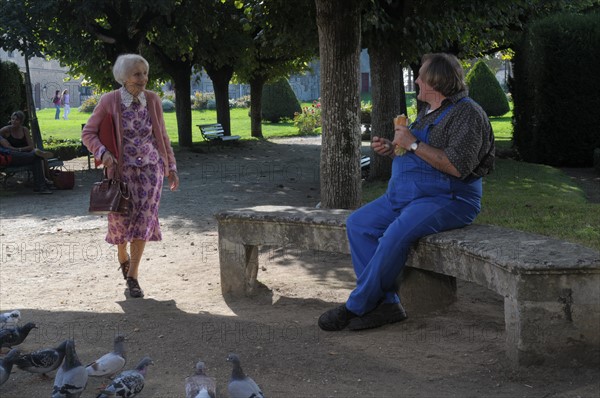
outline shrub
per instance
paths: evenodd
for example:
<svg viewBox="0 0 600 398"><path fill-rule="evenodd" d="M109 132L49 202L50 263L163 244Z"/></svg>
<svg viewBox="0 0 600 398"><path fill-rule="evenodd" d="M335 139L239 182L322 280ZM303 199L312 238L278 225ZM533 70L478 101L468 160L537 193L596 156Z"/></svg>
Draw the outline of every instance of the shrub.
<svg viewBox="0 0 600 398"><path fill-rule="evenodd" d="M321 105L319 101L314 101L310 107L303 107L301 112L296 112L294 116L294 126L298 127L300 134L312 134L316 133L317 128L321 127Z"/></svg>
<svg viewBox="0 0 600 398"><path fill-rule="evenodd" d="M372 104L371 102L367 102L361 101L360 120L361 124L370 124L371 122Z"/></svg>
<svg viewBox="0 0 600 398"><path fill-rule="evenodd" d="M174 112L176 107L175 106L175 105L171 100L167 99L163 99L162 102L162 106L163 112Z"/></svg>
<svg viewBox="0 0 600 398"><path fill-rule="evenodd" d="M76 139L56 139L52 137L48 137L44 142L44 149L53 153L57 157L64 161L73 159L84 155L83 150L82 152L83 147L81 141Z"/></svg>
<svg viewBox="0 0 600 398"><path fill-rule="evenodd" d="M192 106L191 106L193 110L202 110L207 109L207 105L209 100L214 100L214 93L204 93L198 92L196 91L193 96L192 101Z"/></svg>
<svg viewBox="0 0 600 398"><path fill-rule="evenodd" d="M286 118L293 119L296 113L300 113L302 110L300 104L289 83L286 78L281 78L271 83L265 84L262 95L262 119L268 121L276 123Z"/></svg>
<svg viewBox="0 0 600 398"><path fill-rule="evenodd" d="M409 122L412 122L416 120L418 112L416 98L415 101L412 102L410 106L407 106L407 116L409 120Z"/></svg>
<svg viewBox="0 0 600 398"><path fill-rule="evenodd" d="M167 91L163 91L161 95L161 97L163 100L165 99L175 102L175 92L171 90Z"/></svg>
<svg viewBox="0 0 600 398"><path fill-rule="evenodd" d="M250 96L246 95L247 96L243 96L236 99L230 99L230 107L233 108L249 108L251 103Z"/></svg>
<svg viewBox="0 0 600 398"><path fill-rule="evenodd" d="M2 127L8 123L9 123L11 114L17 110L25 111L27 107L24 80L22 75L19 70L18 66L14 63L9 61L0 62L0 90L3 94L2 101L0 101L0 127ZM28 119L28 114L26 111L26 116Z"/></svg>
<svg viewBox="0 0 600 398"><path fill-rule="evenodd" d="M100 94L96 94L89 97L83 102L79 108L79 112L90 113L94 110L100 98Z"/></svg>
<svg viewBox="0 0 600 398"><path fill-rule="evenodd" d="M600 174L600 148L595 148L593 154L593 165L597 173Z"/></svg>
<svg viewBox="0 0 600 398"><path fill-rule="evenodd" d="M560 14L543 19L533 24L516 52L514 72L514 79L511 83L514 103L514 141L520 154L525 161L560 167L591 167L593 163L593 149L600 147L600 132L597 113L600 106L600 75L596 72L600 61L600 14L578 15Z"/></svg>
<svg viewBox="0 0 600 398"><path fill-rule="evenodd" d="M469 88L469 96L482 107L488 116L500 116L505 114L510 110L507 98L500 84L494 74L483 60L479 60L469 72L466 77L466 82Z"/></svg>

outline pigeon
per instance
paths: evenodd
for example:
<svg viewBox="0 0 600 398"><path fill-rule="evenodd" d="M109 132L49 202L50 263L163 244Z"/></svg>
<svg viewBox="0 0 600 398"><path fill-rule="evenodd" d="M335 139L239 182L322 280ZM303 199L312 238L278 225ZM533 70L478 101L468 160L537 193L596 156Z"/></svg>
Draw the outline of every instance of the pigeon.
<svg viewBox="0 0 600 398"><path fill-rule="evenodd" d="M264 398L264 394L254 380L248 376L246 376L242 370L239 357L235 354L231 353L227 358L227 361L232 363L233 367L231 379L228 385L229 398Z"/></svg>
<svg viewBox="0 0 600 398"><path fill-rule="evenodd" d="M206 368L204 362L198 361L195 366L195 371L194 375L187 377L185 381L186 398L216 398L216 380L205 373Z"/></svg>
<svg viewBox="0 0 600 398"><path fill-rule="evenodd" d="M86 369L89 376L99 377L106 376L112 376L121 370L124 366L126 362L125 348L124 345L125 337L122 335L117 335L114 340L114 346L113 351L102 356L95 361L87 365Z"/></svg>
<svg viewBox="0 0 600 398"><path fill-rule="evenodd" d="M79 398L87 385L88 379L88 375L86 369L81 363L76 353L73 339L66 342L66 352L64 360L61 366L56 373L53 387L52 398Z"/></svg>
<svg viewBox="0 0 600 398"><path fill-rule="evenodd" d="M14 362L19 369L32 373L41 373L44 377L48 373L58 368L62 364L66 351L67 340L64 340L58 347L38 350L29 354L20 355L18 359Z"/></svg>
<svg viewBox="0 0 600 398"><path fill-rule="evenodd" d="M0 362L0 385L4 384L8 379L11 373L12 368L15 361L19 355L19 351L16 349L12 349Z"/></svg>
<svg viewBox="0 0 600 398"><path fill-rule="evenodd" d="M13 328L17 327L20 320L20 311L16 310L8 312L7 312L0 314L0 329Z"/></svg>
<svg viewBox="0 0 600 398"><path fill-rule="evenodd" d="M147 367L153 364L151 357L144 357L138 364L135 369L123 371L113 379L112 383L102 391L96 398L124 397L133 397L143 390L145 381L144 377L147 371Z"/></svg>
<svg viewBox="0 0 600 398"><path fill-rule="evenodd" d="M7 347L11 348L20 344L23 342L33 328L37 328L36 327L35 323L30 322L21 327L0 330L0 347Z"/></svg>

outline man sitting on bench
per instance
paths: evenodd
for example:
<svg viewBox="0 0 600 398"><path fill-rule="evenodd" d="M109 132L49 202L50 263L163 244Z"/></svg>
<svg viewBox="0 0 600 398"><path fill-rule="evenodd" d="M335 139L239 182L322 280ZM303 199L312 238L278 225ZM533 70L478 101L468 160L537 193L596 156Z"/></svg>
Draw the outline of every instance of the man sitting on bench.
<svg viewBox="0 0 600 398"><path fill-rule="evenodd" d="M7 166L18 166L33 165L34 187L35 192L44 194L53 193L48 189L45 174L45 160L53 156L52 152L42 151L34 146L29 130L22 125L25 119L25 114L21 111L15 111L11 116L11 124L0 129L0 155L9 160Z"/></svg>

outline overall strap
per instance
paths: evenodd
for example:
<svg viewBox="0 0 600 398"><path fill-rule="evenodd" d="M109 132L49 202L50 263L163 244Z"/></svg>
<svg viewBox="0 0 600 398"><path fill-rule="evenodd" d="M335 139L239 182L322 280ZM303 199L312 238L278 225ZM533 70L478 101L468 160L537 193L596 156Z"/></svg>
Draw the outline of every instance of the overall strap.
<svg viewBox="0 0 600 398"><path fill-rule="evenodd" d="M465 100L470 100L470 98L468 97L463 97L455 103L452 104L442 111L435 120L432 124L433 125L437 125L452 108L457 104Z"/></svg>

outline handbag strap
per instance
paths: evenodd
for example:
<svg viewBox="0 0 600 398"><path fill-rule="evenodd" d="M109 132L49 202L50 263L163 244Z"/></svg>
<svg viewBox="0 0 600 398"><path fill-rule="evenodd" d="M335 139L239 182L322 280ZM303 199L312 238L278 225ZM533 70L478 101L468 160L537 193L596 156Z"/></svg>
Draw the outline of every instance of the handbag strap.
<svg viewBox="0 0 600 398"><path fill-rule="evenodd" d="M117 165L112 167L115 167L115 179L119 181L121 181L121 170L123 158L123 150L122 146L118 152L118 154ZM116 124L117 119L119 123L118 125L120 125L121 113L117 111L117 115L112 115L113 130L115 135L115 142L117 147L120 143L117 138L117 131L116 127L117 123Z"/></svg>

